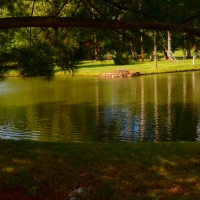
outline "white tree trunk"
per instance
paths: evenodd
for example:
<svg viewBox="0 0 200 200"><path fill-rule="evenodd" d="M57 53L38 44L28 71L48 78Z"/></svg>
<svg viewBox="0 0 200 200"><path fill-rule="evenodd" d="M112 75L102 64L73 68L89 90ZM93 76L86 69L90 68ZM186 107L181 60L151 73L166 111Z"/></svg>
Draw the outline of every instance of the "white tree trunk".
<svg viewBox="0 0 200 200"><path fill-rule="evenodd" d="M168 38L168 60L173 60L172 55L171 41L171 35L170 31L167 32Z"/></svg>
<svg viewBox="0 0 200 200"><path fill-rule="evenodd" d="M184 32L184 41L183 54L183 60L186 60L186 44L187 42L185 36L186 34Z"/></svg>
<svg viewBox="0 0 200 200"><path fill-rule="evenodd" d="M144 51L143 38L143 30L139 31L141 32L140 43L141 41L141 58L143 64L144 62Z"/></svg>
<svg viewBox="0 0 200 200"><path fill-rule="evenodd" d="M154 68L157 68L157 43L156 36L156 32L154 29Z"/></svg>

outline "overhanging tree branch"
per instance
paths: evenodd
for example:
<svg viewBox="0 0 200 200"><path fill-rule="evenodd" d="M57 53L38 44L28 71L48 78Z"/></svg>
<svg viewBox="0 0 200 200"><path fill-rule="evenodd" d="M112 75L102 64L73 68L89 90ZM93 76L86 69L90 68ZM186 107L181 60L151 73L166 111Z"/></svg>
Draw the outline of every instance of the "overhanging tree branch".
<svg viewBox="0 0 200 200"><path fill-rule="evenodd" d="M184 24L186 24L186 23L195 19L196 19L200 18L200 15L194 15L196 16L192 16L188 18L181 22Z"/></svg>
<svg viewBox="0 0 200 200"><path fill-rule="evenodd" d="M0 21L0 30L4 29L8 29L28 27L53 27L51 28L65 27L69 28L71 27L90 28L94 28L108 30L115 30L125 29L129 30L134 29L165 30L174 32L178 32L189 33L197 36L200 37L200 29L186 25L182 24L176 24L164 23L148 21L132 21L134 22L126 21L107 20L99 19L78 18L62 17L14 17L10 18L1 18Z"/></svg>
<svg viewBox="0 0 200 200"><path fill-rule="evenodd" d="M104 2L112 6L121 10L124 10L138 15L148 18L155 19L155 16L151 14L145 13L140 10L139 10L136 8L129 8L126 6L124 5L126 4L122 5L120 4L115 2L106 0L101 0Z"/></svg>

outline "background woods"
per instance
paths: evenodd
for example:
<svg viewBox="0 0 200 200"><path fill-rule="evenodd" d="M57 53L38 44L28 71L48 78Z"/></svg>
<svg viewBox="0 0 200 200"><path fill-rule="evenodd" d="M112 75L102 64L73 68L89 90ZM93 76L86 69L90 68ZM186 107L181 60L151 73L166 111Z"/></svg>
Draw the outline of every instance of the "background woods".
<svg viewBox="0 0 200 200"><path fill-rule="evenodd" d="M0 73L2 78L11 70L15 70L21 76L45 76L49 81L54 75L55 68L75 72L77 64L83 60L102 60L106 59L108 55L112 55L116 64L128 64L131 59L137 60L140 53L143 62L144 54L149 54L151 61L154 53L155 55L155 41L157 46L156 50L164 53L166 59L173 59L171 54L177 48L183 48L183 58L191 57L191 49L195 50L195 53L198 54L200 30L200 17L199 13L200 9L200 3L189 0L176 0L168 1L156 0L152 1L142 0L71 0L28 0L8 1L4 0L0 2ZM156 30L156 40L155 37L154 30Z"/></svg>

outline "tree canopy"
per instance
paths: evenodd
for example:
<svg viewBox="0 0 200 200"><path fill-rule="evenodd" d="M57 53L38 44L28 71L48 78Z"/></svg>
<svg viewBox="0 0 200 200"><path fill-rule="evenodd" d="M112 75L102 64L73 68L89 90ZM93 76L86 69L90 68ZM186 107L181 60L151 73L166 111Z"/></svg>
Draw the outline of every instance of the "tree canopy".
<svg viewBox="0 0 200 200"><path fill-rule="evenodd" d="M11 69L17 70L21 76L34 76L43 75L48 78L53 77L53 71L56 66L66 70L70 70L74 71L77 63L84 58L86 50L89 52L85 44L89 44L90 48L101 49L102 54L106 52L106 48L112 50L111 46L115 46L113 40L119 37L131 43L136 49L138 45L133 45L138 39L140 29L145 31L141 33L146 36L147 40L150 36L148 30L153 30L170 31L175 34L180 34L179 37L183 40L183 34L189 34L196 38L200 37L200 2L193 0L151 0L78 0L2 0L0 4L0 43L1 47L0 52L0 73L2 77ZM98 37L98 42L95 38Z"/></svg>

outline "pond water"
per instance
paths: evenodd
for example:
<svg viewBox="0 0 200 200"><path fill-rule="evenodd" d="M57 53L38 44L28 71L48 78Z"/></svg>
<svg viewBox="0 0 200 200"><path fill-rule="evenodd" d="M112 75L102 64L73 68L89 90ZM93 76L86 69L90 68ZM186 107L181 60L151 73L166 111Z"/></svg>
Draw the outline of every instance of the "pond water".
<svg viewBox="0 0 200 200"><path fill-rule="evenodd" d="M7 139L24 139L44 141L89 142L103 142L126 141L132 142L177 141L196 141L200 140L200 72L188 72L186 73L178 73L154 75L143 76L131 78L118 78L114 79L74 77L57 77L54 81L47 83L40 78L24 80L20 78L10 78L4 82L0 82L0 138Z"/></svg>

